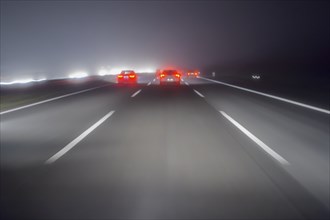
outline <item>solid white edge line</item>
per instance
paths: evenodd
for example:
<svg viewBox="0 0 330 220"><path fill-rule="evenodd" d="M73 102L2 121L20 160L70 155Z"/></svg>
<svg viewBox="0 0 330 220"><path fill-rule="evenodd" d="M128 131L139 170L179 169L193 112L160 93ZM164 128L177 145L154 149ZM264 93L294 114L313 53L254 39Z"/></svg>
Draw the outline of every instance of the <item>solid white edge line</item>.
<svg viewBox="0 0 330 220"><path fill-rule="evenodd" d="M131 97L134 97L141 92L141 88L140 90L136 91Z"/></svg>
<svg viewBox="0 0 330 220"><path fill-rule="evenodd" d="M97 89L107 86L109 85L102 85L104 86L95 87L88 89L79 91L56 97L45 100L30 104L23 106L8 110L1 112L0 111L0 115L6 114L12 112L27 108L35 106L41 104L53 101L70 96L75 95L77 94L86 92Z"/></svg>
<svg viewBox="0 0 330 220"><path fill-rule="evenodd" d="M111 111L108 113L98 121L85 131L72 141L59 151L45 162L45 164L52 164L70 150L82 140L95 129L110 117L115 111Z"/></svg>
<svg viewBox="0 0 330 220"><path fill-rule="evenodd" d="M269 147L259 139L250 132L236 121L231 117L229 115L222 111L218 111L227 119L239 129L252 140L265 151L271 156L279 162L284 165L290 165L288 161L286 160L281 156Z"/></svg>
<svg viewBox="0 0 330 220"><path fill-rule="evenodd" d="M206 78L202 77L198 77L198 78L206 80L213 82L231 87L249 92L257 94L271 98L285 102L299 106L307 108L313 110L328 114L330 114L330 111L325 109L320 108L309 105L295 101L284 98L283 98L265 93L260 92L255 90L248 89L243 87L237 86L219 81Z"/></svg>
<svg viewBox="0 0 330 220"><path fill-rule="evenodd" d="M195 93L199 95L200 97L204 98L204 97L201 93L194 89L193 89Z"/></svg>

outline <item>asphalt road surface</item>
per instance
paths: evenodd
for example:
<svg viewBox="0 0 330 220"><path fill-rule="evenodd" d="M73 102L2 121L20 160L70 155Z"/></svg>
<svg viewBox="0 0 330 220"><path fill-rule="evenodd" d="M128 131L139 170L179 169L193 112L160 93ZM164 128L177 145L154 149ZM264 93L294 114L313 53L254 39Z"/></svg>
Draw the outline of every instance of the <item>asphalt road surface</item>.
<svg viewBox="0 0 330 220"><path fill-rule="evenodd" d="M138 86L119 86L111 83L107 86L1 115L1 219L316 219L329 217L329 114L201 79L185 79L181 86L158 86L159 82L152 76L142 76Z"/></svg>

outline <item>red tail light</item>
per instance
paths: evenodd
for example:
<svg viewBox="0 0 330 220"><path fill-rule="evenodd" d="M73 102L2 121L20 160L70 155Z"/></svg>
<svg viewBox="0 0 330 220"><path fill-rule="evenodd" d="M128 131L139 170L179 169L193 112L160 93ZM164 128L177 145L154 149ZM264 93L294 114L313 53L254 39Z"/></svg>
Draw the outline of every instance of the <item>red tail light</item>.
<svg viewBox="0 0 330 220"><path fill-rule="evenodd" d="M160 74L161 79L162 78L165 77L165 74L161 73L163 74Z"/></svg>
<svg viewBox="0 0 330 220"><path fill-rule="evenodd" d="M199 75L197 74L199 73L195 72L195 76Z"/></svg>
<svg viewBox="0 0 330 220"><path fill-rule="evenodd" d="M123 78L123 75L118 75L118 78Z"/></svg>
<svg viewBox="0 0 330 220"><path fill-rule="evenodd" d="M181 75L177 73L177 74L174 75L179 78L181 77Z"/></svg>
<svg viewBox="0 0 330 220"><path fill-rule="evenodd" d="M135 74L130 74L129 77L130 78L132 79L136 77Z"/></svg>

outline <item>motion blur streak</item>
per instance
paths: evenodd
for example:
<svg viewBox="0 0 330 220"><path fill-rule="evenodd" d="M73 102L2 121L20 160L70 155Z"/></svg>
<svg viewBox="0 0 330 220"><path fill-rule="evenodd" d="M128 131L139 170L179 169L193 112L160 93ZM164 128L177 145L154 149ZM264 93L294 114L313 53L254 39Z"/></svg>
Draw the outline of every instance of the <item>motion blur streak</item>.
<svg viewBox="0 0 330 220"><path fill-rule="evenodd" d="M275 102L245 91L195 78L184 79L191 86L177 85L158 86L159 80L147 87L154 75L140 75L140 84L125 86L114 84L53 102L1 116L1 203L5 210L1 214L4 219L168 219L327 219L329 215L329 139L328 115L302 108L294 108L288 103ZM194 89L204 95L203 99L196 95ZM144 90L132 99L131 95ZM108 109L117 109L113 115ZM112 114L111 121L106 119ZM221 109L222 118L217 109ZM51 166L45 164L55 162Z"/></svg>
<svg viewBox="0 0 330 220"><path fill-rule="evenodd" d="M74 78L72 79L77 78L84 78L88 76L89 75L85 72L76 72L69 74L69 78Z"/></svg>
<svg viewBox="0 0 330 220"><path fill-rule="evenodd" d="M38 105L53 101L63 98L71 96L82 93L90 91L104 87L109 85L104 85L102 86L95 87L88 89L86 89L81 91L75 92L68 94L56 97L41 101L34 103L19 107L8 110L1 112L0 111L0 115L1 115L13 112L24 109L32 107Z"/></svg>
<svg viewBox="0 0 330 220"><path fill-rule="evenodd" d="M330 1L289 1L166 0L74 0L66 1L60 0L42 1L0 0L0 82L10 82L0 85L0 219L13 220L129 219L133 220L152 219L158 220L223 219L241 220L262 219L329 219L330 215L330 109L329 105ZM48 79L39 83L31 79Z"/></svg>
<svg viewBox="0 0 330 220"><path fill-rule="evenodd" d="M223 82L206 78L202 77L197 77L208 81L209 81L224 85L234 88L242 90L253 93L271 98L285 102L292 104L310 109L324 113L329 114L330 114L330 111L325 109L320 108L305 104L287 99L272 95L264 93L249 89L238 86L233 85Z"/></svg>
<svg viewBox="0 0 330 220"><path fill-rule="evenodd" d="M24 79L16 80L9 82L0 82L0 85L8 85L19 84L23 84L35 82L39 82L47 80L46 78L42 78L40 79Z"/></svg>
<svg viewBox="0 0 330 220"><path fill-rule="evenodd" d="M201 93L194 89L194 92L200 96L200 97L204 98L204 97Z"/></svg>
<svg viewBox="0 0 330 220"><path fill-rule="evenodd" d="M250 132L236 121L231 117L229 115L222 111L219 112L232 123L238 128L252 140L255 142L270 155L279 162L284 165L289 165L289 162L284 159L283 157L278 154L256 137Z"/></svg>
<svg viewBox="0 0 330 220"><path fill-rule="evenodd" d="M89 134L94 130L106 120L115 112L113 111L111 111L107 114L93 125L76 138L62 149L53 156L46 161L45 163L48 164L52 164L70 150L82 140Z"/></svg>
<svg viewBox="0 0 330 220"><path fill-rule="evenodd" d="M137 91L133 94L132 95L131 97L135 97L137 95L141 92L141 89Z"/></svg>

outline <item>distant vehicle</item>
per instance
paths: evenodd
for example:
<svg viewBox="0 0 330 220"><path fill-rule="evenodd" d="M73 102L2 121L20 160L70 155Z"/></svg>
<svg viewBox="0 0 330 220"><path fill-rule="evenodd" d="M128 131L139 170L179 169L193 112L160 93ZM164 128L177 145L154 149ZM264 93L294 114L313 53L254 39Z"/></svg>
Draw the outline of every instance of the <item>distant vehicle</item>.
<svg viewBox="0 0 330 220"><path fill-rule="evenodd" d="M136 84L137 82L137 74L132 70L125 70L121 72L117 77L117 83L120 84Z"/></svg>
<svg viewBox="0 0 330 220"><path fill-rule="evenodd" d="M160 74L160 79L159 77L160 83L160 85L169 84L171 84L180 85L181 79L181 74L176 70L163 70Z"/></svg>
<svg viewBox="0 0 330 220"><path fill-rule="evenodd" d="M187 71L187 77L192 77L197 78L195 77L199 76L200 72L198 71Z"/></svg>
<svg viewBox="0 0 330 220"><path fill-rule="evenodd" d="M252 74L251 77L253 80L258 80L262 77L258 74Z"/></svg>

